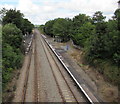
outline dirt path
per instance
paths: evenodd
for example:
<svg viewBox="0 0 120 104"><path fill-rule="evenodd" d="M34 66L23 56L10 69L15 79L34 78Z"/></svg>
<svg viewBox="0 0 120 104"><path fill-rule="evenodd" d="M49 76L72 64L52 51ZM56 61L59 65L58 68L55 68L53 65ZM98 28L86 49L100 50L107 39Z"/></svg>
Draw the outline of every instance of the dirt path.
<svg viewBox="0 0 120 104"><path fill-rule="evenodd" d="M16 88L15 95L13 101L14 102L21 102L22 100L22 95L23 97L22 93L24 86L24 84L26 73L28 62L30 55L28 54L29 55L25 56L25 58L23 66L20 73L19 79L18 79Z"/></svg>

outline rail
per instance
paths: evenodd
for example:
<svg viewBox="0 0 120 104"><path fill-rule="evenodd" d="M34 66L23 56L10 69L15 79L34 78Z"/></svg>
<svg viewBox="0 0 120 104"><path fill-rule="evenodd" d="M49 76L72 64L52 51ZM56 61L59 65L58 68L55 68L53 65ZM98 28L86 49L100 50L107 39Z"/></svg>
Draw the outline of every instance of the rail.
<svg viewBox="0 0 120 104"><path fill-rule="evenodd" d="M67 71L69 74L73 79L77 85L86 97L91 104L96 104L94 102L89 96L80 84L74 76L70 71L69 69L65 64L60 57L55 51L56 50L52 47L51 43L50 45L48 41L47 41L45 36L43 34L42 37L48 45L58 59Z"/></svg>

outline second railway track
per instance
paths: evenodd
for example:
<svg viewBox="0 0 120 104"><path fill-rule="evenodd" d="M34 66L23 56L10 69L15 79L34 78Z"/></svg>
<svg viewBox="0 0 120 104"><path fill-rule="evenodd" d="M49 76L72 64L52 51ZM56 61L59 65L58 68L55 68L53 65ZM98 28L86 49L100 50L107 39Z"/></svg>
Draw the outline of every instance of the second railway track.
<svg viewBox="0 0 120 104"><path fill-rule="evenodd" d="M37 57L36 54L37 56L36 46L35 37L36 39L35 35L33 39L32 38L32 43L30 47L28 48L30 48L28 53L27 55L29 56L28 63L26 68L26 72L25 76L26 74L24 82L24 87L22 93L22 101L20 102L38 102L38 83L37 79L38 81L38 77L37 72L38 74L37 65L38 65L37 62Z"/></svg>

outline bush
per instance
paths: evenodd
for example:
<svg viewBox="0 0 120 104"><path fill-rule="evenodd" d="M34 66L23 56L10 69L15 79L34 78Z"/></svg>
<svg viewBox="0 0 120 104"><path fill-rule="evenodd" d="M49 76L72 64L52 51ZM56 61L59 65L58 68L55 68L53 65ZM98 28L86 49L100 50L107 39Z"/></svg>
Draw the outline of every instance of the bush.
<svg viewBox="0 0 120 104"><path fill-rule="evenodd" d="M20 67L22 64L23 55L22 54L20 49L22 41L22 34L21 30L17 28L14 24L6 24L3 28L3 42L2 57L2 67L3 71L2 72L3 89L4 91L7 82L11 79L13 70L20 68Z"/></svg>

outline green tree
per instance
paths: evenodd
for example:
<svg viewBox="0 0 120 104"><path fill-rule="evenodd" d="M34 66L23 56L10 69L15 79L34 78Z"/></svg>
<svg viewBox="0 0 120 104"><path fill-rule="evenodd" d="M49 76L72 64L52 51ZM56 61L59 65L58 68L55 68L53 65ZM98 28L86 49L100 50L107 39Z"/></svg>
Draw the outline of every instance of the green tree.
<svg viewBox="0 0 120 104"><path fill-rule="evenodd" d="M106 39L106 26L107 28L106 23L104 20L105 20L105 16L103 16L101 11L97 11L99 12L95 12L95 14L94 14L92 19L93 23L95 26L95 31L88 39L86 43L85 49L86 51L86 56L88 56L89 61L92 62L95 60L93 59L104 59L106 56L106 54L107 56L105 43Z"/></svg>
<svg viewBox="0 0 120 104"><path fill-rule="evenodd" d="M5 16L3 18L3 22L2 20L3 25L10 23L14 24L19 28L21 29L22 23L23 14L18 10L14 9L15 10L11 9L7 11Z"/></svg>
<svg viewBox="0 0 120 104"><path fill-rule="evenodd" d="M114 20L110 20L107 24L107 35L106 46L108 50L107 52L109 56L108 58L114 63L115 66L116 64L117 68L116 69L108 70L112 73L109 73L109 75L112 80L113 82L114 80L114 83L118 85L119 92L120 90L120 33L119 29L118 20L116 19ZM118 99L120 99L119 97ZM120 95L120 92L119 93Z"/></svg>
<svg viewBox="0 0 120 104"><path fill-rule="evenodd" d="M7 43L16 49L16 48L20 48L21 47L22 39L22 33L20 29L15 26L17 25L11 24L6 24L3 28L3 44L6 43Z"/></svg>
<svg viewBox="0 0 120 104"><path fill-rule="evenodd" d="M3 18L3 22L2 20L3 25L5 25L9 23L15 24L17 27L18 28L22 31L23 34L27 33L26 32L30 33L32 30L34 26L28 19L24 19L23 16L24 16L19 10L13 9L10 9L9 11L8 9L4 17Z"/></svg>
<svg viewBox="0 0 120 104"><path fill-rule="evenodd" d="M41 25L37 28L39 29L41 33L45 34L44 29L45 31L45 25Z"/></svg>
<svg viewBox="0 0 120 104"><path fill-rule="evenodd" d="M31 33L33 28L34 28L34 26L28 19L24 19L23 17L22 22L21 30L23 31L23 34L29 33L30 34Z"/></svg>
<svg viewBox="0 0 120 104"><path fill-rule="evenodd" d="M13 46L8 45L10 44L4 43L3 45L3 49L2 52L3 50L2 55L2 76L3 90L6 88L3 88L7 85L6 84L11 78L12 71L20 67L22 63L22 54L21 54L19 50L19 52L15 52L13 48L11 47Z"/></svg>
<svg viewBox="0 0 120 104"><path fill-rule="evenodd" d="M96 13L94 14L92 19L94 24L96 25L96 32L100 34L101 33L105 33L106 31L106 25L105 18L107 17L103 16L103 15L101 11L96 11L98 12L94 12Z"/></svg>
<svg viewBox="0 0 120 104"><path fill-rule="evenodd" d="M100 11L99 11L95 12L96 13L92 16L94 17L92 18L94 23L99 23L104 22L104 21L106 17L102 15L102 12Z"/></svg>
<svg viewBox="0 0 120 104"><path fill-rule="evenodd" d="M118 29L120 32L120 9L117 9L114 14L116 15L114 16L116 19L118 23Z"/></svg>
<svg viewBox="0 0 120 104"><path fill-rule="evenodd" d="M107 24L106 33L105 37L107 38L104 39L105 43L105 47L107 48L105 48L107 52L107 54L109 58L113 58L114 53L115 53L118 46L117 45L119 41L118 42L118 38L119 34L118 36L119 33L117 29L117 21L115 20L109 20Z"/></svg>
<svg viewBox="0 0 120 104"><path fill-rule="evenodd" d="M5 15L7 11L7 9L3 8L0 10L0 24L2 24L2 20Z"/></svg>
<svg viewBox="0 0 120 104"><path fill-rule="evenodd" d="M48 35L52 36L53 38L53 25L55 20L51 20L45 23L45 25L44 32Z"/></svg>
<svg viewBox="0 0 120 104"><path fill-rule="evenodd" d="M82 24L84 25L79 28L79 33L74 35L73 34L73 39L74 43L82 47L84 47L88 38L92 35L95 34L95 26L93 25L89 22L88 22L84 24Z"/></svg>
<svg viewBox="0 0 120 104"><path fill-rule="evenodd" d="M119 101L117 102L120 102L120 44L119 46L120 42L120 8L116 10L114 14L117 21L118 30L119 32L118 36L118 40L117 43L118 43L116 47L117 47L117 49L114 55L114 57L113 57L117 64L118 64L119 72L118 71L119 75L118 73L119 78L117 79L119 79L118 82L119 96L118 94L119 98L118 97ZM120 0L117 2L120 3Z"/></svg>
<svg viewBox="0 0 120 104"><path fill-rule="evenodd" d="M73 24L72 31L73 29L73 34L75 34L79 33L79 28L84 24L87 22L90 22L91 21L90 17L85 15L86 14L80 14L76 16L73 18L73 22L72 26Z"/></svg>
<svg viewBox="0 0 120 104"><path fill-rule="evenodd" d="M21 30L16 27L16 25L12 24L5 24L7 25L3 26L3 33L2 31L3 35L2 36L3 40L2 43L3 41L2 45L3 49L2 47L2 79L3 89L4 91L7 82L11 79L11 75L13 71L14 70L20 68L22 64L22 60L23 56L20 49L22 41L22 34Z"/></svg>
<svg viewBox="0 0 120 104"><path fill-rule="evenodd" d="M54 24L53 27L53 33L55 36L59 36L62 40L62 41L66 41L69 40L70 36L70 32L69 29L70 31L69 19L57 18L59 19L56 19Z"/></svg>

